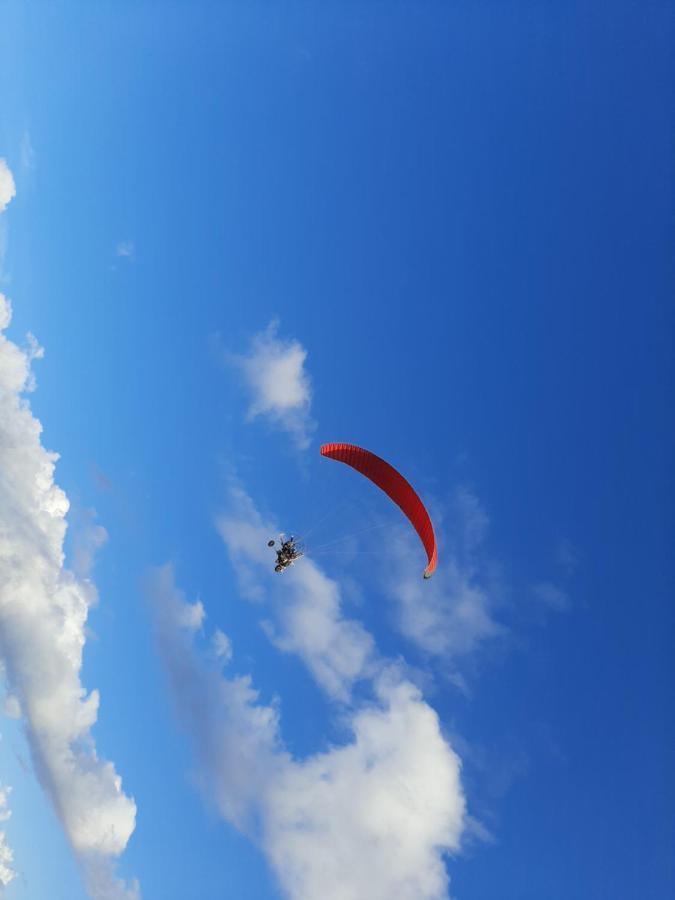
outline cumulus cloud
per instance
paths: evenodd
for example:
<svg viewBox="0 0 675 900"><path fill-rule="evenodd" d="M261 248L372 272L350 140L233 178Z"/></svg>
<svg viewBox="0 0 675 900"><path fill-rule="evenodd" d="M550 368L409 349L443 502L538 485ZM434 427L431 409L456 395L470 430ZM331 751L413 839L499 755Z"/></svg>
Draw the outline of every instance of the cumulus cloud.
<svg viewBox="0 0 675 900"><path fill-rule="evenodd" d="M272 787L267 803L265 846L282 881L293 900L312 900L320 896L335 900L416 900L446 897L448 881L442 853L458 849L464 825L465 805L460 780L459 759L442 736L437 716L410 682L385 675L376 684L378 704L355 713L351 723L353 742L286 767Z"/></svg>
<svg viewBox="0 0 675 900"><path fill-rule="evenodd" d="M315 427L311 414L312 391L310 378L305 369L307 350L295 339L286 340L278 337L278 322L272 322L266 330L254 336L249 352L244 355L232 355L229 360L242 374L251 399L247 417L249 421L261 417L290 434L300 449L306 449L310 443L310 435Z"/></svg>
<svg viewBox="0 0 675 900"><path fill-rule="evenodd" d="M427 653L452 659L468 655L484 641L504 633L506 628L494 618L495 597L492 588L480 580L478 574L477 555L488 525L488 519L476 496L464 489L459 491L455 499L455 517L458 523L452 544L443 546L438 567L432 579L423 582L418 572L410 568L405 542L400 538L392 574L387 580L387 589L397 603L398 624L402 633Z"/></svg>
<svg viewBox="0 0 675 900"><path fill-rule="evenodd" d="M5 158L0 158L0 213L4 212L11 200L16 194L14 179L12 173L7 164Z"/></svg>
<svg viewBox="0 0 675 900"><path fill-rule="evenodd" d="M280 577L272 571L273 553L267 546L268 535L278 533L271 523L265 522L251 499L240 485L234 483L230 487L228 510L217 519L217 528L226 545L233 565L240 578L243 590L254 599L271 598L273 621L266 623L266 631L279 649L299 655L319 685L333 698L346 701L355 682L369 674L374 664L374 643L371 636L360 623L343 616L340 587L308 557Z"/></svg>
<svg viewBox="0 0 675 900"><path fill-rule="evenodd" d="M13 852L7 843L6 834L4 830L0 828L0 890L5 887L16 877L16 873L12 867L14 858ZM0 823L5 822L10 818L11 812L8 807L8 796L12 789L7 786L0 785Z"/></svg>
<svg viewBox="0 0 675 900"><path fill-rule="evenodd" d="M442 734L436 713L425 703L418 689L392 668L379 672L374 681L374 702L350 713L351 741L300 760L292 758L281 740L279 707L263 704L249 677L226 677L200 653L195 638L205 619L202 605L188 603L175 583L171 567L155 570L148 583L159 644L179 716L194 742L199 784L223 817L258 843L275 871L286 894L292 900L364 900L440 900L447 897L448 877L443 856L458 849L466 820L459 759Z"/></svg>
<svg viewBox="0 0 675 900"><path fill-rule="evenodd" d="M92 582L80 579L64 565L64 542L69 504L64 492L53 482L57 455L41 446L41 424L33 415L24 393L33 386L30 361L40 354L35 342L24 351L0 333L0 654L7 688L16 712L21 712L36 774L50 799L83 868L92 898L103 900L138 897L137 886L127 887L114 879L110 860L122 853L135 826L136 805L122 790L121 780L112 763L99 757L91 731L98 716L99 692L87 693L80 680L87 615L97 595ZM9 302L0 294L0 330L8 326L11 315Z"/></svg>

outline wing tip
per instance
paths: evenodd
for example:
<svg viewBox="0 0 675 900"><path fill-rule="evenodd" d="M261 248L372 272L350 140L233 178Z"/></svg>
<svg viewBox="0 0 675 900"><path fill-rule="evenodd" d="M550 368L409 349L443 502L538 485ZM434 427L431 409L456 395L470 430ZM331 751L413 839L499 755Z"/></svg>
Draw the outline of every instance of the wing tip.
<svg viewBox="0 0 675 900"><path fill-rule="evenodd" d="M435 571L437 566L437 551L435 547L431 558L427 567L424 571L423 576L424 580L430 579Z"/></svg>

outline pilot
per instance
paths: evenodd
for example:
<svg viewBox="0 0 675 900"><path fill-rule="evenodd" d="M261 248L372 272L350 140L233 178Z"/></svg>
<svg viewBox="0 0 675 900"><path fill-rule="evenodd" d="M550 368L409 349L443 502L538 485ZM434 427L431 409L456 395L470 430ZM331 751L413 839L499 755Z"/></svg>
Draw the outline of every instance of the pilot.
<svg viewBox="0 0 675 900"><path fill-rule="evenodd" d="M301 554L296 548L293 535L287 540L283 541L280 549L276 551L277 559L275 567L275 572L280 572L289 567ZM268 546L273 546L273 542L269 542Z"/></svg>

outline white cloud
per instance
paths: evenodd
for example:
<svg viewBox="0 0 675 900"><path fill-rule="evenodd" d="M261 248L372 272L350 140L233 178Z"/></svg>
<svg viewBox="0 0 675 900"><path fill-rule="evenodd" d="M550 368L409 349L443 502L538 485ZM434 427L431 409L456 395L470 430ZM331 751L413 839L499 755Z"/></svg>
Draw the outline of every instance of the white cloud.
<svg viewBox="0 0 675 900"><path fill-rule="evenodd" d="M0 213L4 212L11 200L16 194L16 190L13 175L4 158L0 158Z"/></svg>
<svg viewBox="0 0 675 900"><path fill-rule="evenodd" d="M0 334L0 653L8 692L16 711L21 711L36 773L49 798L84 869L93 899L104 900L114 896L137 897L138 891L115 882L109 862L123 851L135 826L136 805L123 791L113 764L99 757L91 731L97 719L99 700L98 691L86 692L80 681L86 619L97 592L91 582L81 580L64 566L64 542L69 504L65 494L53 481L57 454L45 450L40 442L41 423L33 416L24 392L32 387L31 360L41 354L35 343L24 351ZM11 316L10 305L0 294L0 326L7 327Z"/></svg>
<svg viewBox="0 0 675 900"><path fill-rule="evenodd" d="M504 633L506 628L493 617L495 601L492 588L479 580L476 556L486 531L488 520L476 497L467 490L462 490L456 495L455 512L459 525L451 545L447 541L439 555L439 565L432 579L423 581L416 570L411 569L405 542L399 538L399 549L393 571L387 581L387 589L398 603L398 625L404 635L428 653L453 659L470 654L484 641Z"/></svg>
<svg viewBox="0 0 675 900"><path fill-rule="evenodd" d="M348 701L353 683L371 673L374 662L374 642L371 636L359 622L343 617L341 609L341 592L337 583L325 575L312 560L304 559L301 566L284 573L283 592L284 605L279 608L276 626L267 627L268 633L277 647L285 652L297 654L303 661L319 685L334 699Z"/></svg>
<svg viewBox="0 0 675 900"><path fill-rule="evenodd" d="M271 572L270 561L275 558L266 545L271 535L278 534L277 525L268 519L264 519L247 493L236 481L232 480L229 486L227 511L217 519L217 528L226 546L238 578L241 591L248 599L260 602L265 598L268 586L261 581L261 571Z"/></svg>
<svg viewBox="0 0 675 900"><path fill-rule="evenodd" d="M187 605L169 566L154 572L149 582L159 643L181 722L194 741L200 786L225 819L253 838L266 854L290 900L386 900L440 900L447 897L448 881L443 854L458 850L466 819L459 759L441 733L438 718L414 686L392 669L378 675L374 684L376 699L371 705L352 712L347 722L352 734L350 742L298 761L292 758L282 744L278 708L262 704L248 677L225 678L219 669L209 667L194 645L195 634L204 617L201 605Z"/></svg>
<svg viewBox="0 0 675 900"><path fill-rule="evenodd" d="M156 635L169 678L172 693L182 726L194 741L199 764L198 781L205 796L214 802L223 816L244 832L251 833L257 798L283 756L279 746L277 710L257 704L258 696L247 677L223 678L219 666L209 667L192 646L195 636L202 626L205 614L201 603L189 604L175 583L173 569L168 565L151 571L146 587L153 611Z"/></svg>
<svg viewBox="0 0 675 900"><path fill-rule="evenodd" d="M355 712L351 723L353 742L286 767L272 787L266 803L265 847L281 880L294 900L363 900L417 900L447 897L448 880L442 852L458 850L464 825L465 803L460 781L460 760L443 738L436 715L411 683L383 676L377 683L378 705Z"/></svg>
<svg viewBox="0 0 675 900"><path fill-rule="evenodd" d="M16 873L12 867L14 858L13 852L7 843L5 830L0 830L0 892L16 877ZM11 788L7 786L0 785L0 822L5 822L10 818L11 812L8 807L8 798Z"/></svg>
<svg viewBox="0 0 675 900"><path fill-rule="evenodd" d="M453 560L447 560L437 571L432 580L424 584L411 572L402 573L392 588L392 593L399 605L399 625L403 634L429 653L440 656L456 657L470 654L482 640L498 636L504 628L493 619L490 609L490 598L487 591L473 582L473 573L465 570Z"/></svg>
<svg viewBox="0 0 675 900"><path fill-rule="evenodd" d="M18 699L12 695L6 695L3 704L3 712L8 718L15 719L21 718L21 708Z"/></svg>
<svg viewBox="0 0 675 900"><path fill-rule="evenodd" d="M374 662L374 641L360 623L343 617L340 587L309 558L303 558L299 564L279 575L273 572L274 554L267 546L269 536L278 532L270 523L266 524L251 499L240 485L232 484L230 491L228 512L218 517L217 528L226 545L233 565L247 594L258 600L271 595L274 620L265 627L278 649L299 655L315 679L332 698L347 701L354 682L370 673Z"/></svg>
<svg viewBox="0 0 675 900"><path fill-rule="evenodd" d="M307 350L296 340L285 340L278 337L278 322L272 322L266 330L254 336L249 353L230 357L230 361L242 372L250 397L250 404L247 417L249 421L261 417L290 434L300 449L306 449L310 443L310 435L315 426L310 414L312 394L311 381L305 369Z"/></svg>

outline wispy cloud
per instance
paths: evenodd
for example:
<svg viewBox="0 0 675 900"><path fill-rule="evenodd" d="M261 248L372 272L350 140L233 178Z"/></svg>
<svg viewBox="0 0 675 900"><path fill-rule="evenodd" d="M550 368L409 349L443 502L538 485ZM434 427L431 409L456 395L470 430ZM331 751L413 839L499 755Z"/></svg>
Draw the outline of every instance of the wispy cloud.
<svg viewBox="0 0 675 900"><path fill-rule="evenodd" d="M273 594L274 620L265 624L267 633L279 649L299 655L319 685L333 698L346 701L355 682L369 674L374 664L374 640L359 622L343 617L340 587L309 558L280 576L273 572L274 553L266 547L270 534L278 533L271 523L266 523L241 485L234 483L230 487L227 510L217 519L217 528L227 547L232 563L246 593L257 600Z"/></svg>
<svg viewBox="0 0 675 900"><path fill-rule="evenodd" d="M126 887L113 876L112 860L122 853L135 826L136 805L122 790L121 780L112 763L100 758L91 732L98 716L99 692L87 693L80 680L87 615L97 593L91 581L81 579L64 566L64 542L69 504L64 492L53 482L57 454L45 450L40 441L41 425L32 413L24 392L32 388L31 360L41 354L35 343L24 351L0 333L0 656L13 709L22 716L36 774L50 799L82 867L93 900L138 897L137 886ZM0 294L0 331L9 325L11 314L9 302Z"/></svg>
<svg viewBox="0 0 675 900"><path fill-rule="evenodd" d="M423 582L418 571L411 569L404 539L399 538L399 548L391 574L386 580L386 589L398 603L398 624L402 633L427 653L454 661L473 652L483 642L505 633L506 629L493 615L497 600L493 587L479 576L478 554L488 525L488 518L475 495L463 488L456 494L453 513L453 540L443 544L439 565L432 579Z"/></svg>
<svg viewBox="0 0 675 900"><path fill-rule="evenodd" d="M544 606L553 611L562 612L566 611L569 607L570 603L568 594L562 589L551 582L544 581L533 585L532 590L534 595Z"/></svg>
<svg viewBox="0 0 675 900"><path fill-rule="evenodd" d="M109 538L107 530L101 525L96 522L96 511L90 508L77 510L74 532L72 568L76 575L81 578L88 578L92 570L96 553L106 544Z"/></svg>
<svg viewBox="0 0 675 900"><path fill-rule="evenodd" d="M8 166L5 158L0 158L0 213L4 212L10 202L16 194L15 182L11 171Z"/></svg>
<svg viewBox="0 0 675 900"><path fill-rule="evenodd" d="M223 665L228 664L232 659L233 653L231 641L227 635L219 629L216 629L213 634L211 642L212 651L216 659Z"/></svg>
<svg viewBox="0 0 675 900"><path fill-rule="evenodd" d="M168 565L151 571L146 586L152 609L154 625L160 651L167 670L172 694L182 726L194 742L199 764L198 781L206 798L213 798L221 814L246 834L254 829L257 798L266 791L266 785L283 758L278 738L278 714L276 709L257 704L258 696L247 676L223 678L218 660L209 666L206 654L200 656L193 642L203 626L205 613L202 603L187 604L182 591L176 586L172 567Z"/></svg>
<svg viewBox="0 0 675 900"><path fill-rule="evenodd" d="M195 640L205 621L202 604L189 604L176 584L169 565L153 572L148 584L158 639L180 720L194 742L200 786L222 816L260 844L290 900L363 900L441 900L447 896L448 878L443 855L458 850L466 820L459 759L442 735L437 716L413 685L392 667L379 672L373 683L375 698L370 705L352 711L347 721L351 734L350 742L299 760L292 758L282 743L279 707L263 705L249 677L227 676L199 650Z"/></svg>
<svg viewBox="0 0 675 900"><path fill-rule="evenodd" d="M311 416L312 387L310 378L305 368L307 350L296 339L283 339L278 336L278 323L274 320L266 330L254 336L248 354L228 356L228 360L242 373L250 398L247 420L251 421L259 417L289 433L299 449L306 449L310 443L310 436L316 426Z"/></svg>
<svg viewBox="0 0 675 900"><path fill-rule="evenodd" d="M14 854L7 842L5 830L0 829L0 891L10 883L16 877L16 873L13 868ZM8 798L11 788L0 784L0 823L4 823L10 818L11 814L8 804Z"/></svg>
<svg viewBox="0 0 675 900"><path fill-rule="evenodd" d="M132 262L135 257L135 246L132 240L123 240L117 243L115 254L116 253L116 257L125 258Z"/></svg>

